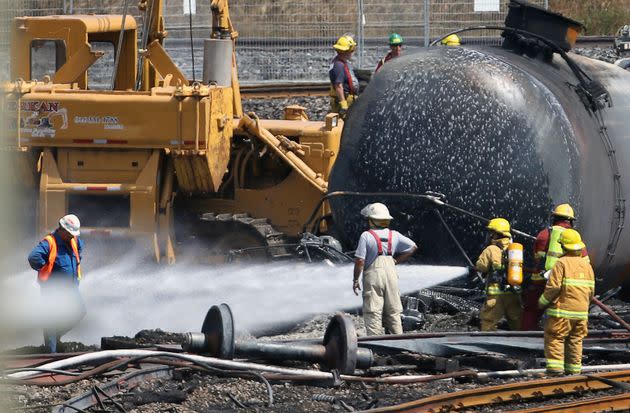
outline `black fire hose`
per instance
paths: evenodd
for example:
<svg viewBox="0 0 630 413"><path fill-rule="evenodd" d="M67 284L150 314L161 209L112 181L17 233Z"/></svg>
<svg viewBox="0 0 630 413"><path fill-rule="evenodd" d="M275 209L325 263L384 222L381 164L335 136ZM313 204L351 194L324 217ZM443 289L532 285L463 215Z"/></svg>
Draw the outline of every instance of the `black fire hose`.
<svg viewBox="0 0 630 413"><path fill-rule="evenodd" d="M302 230L303 233L307 232L309 224L313 222L318 212L325 201L333 197L342 196L371 197L383 197L404 198L419 199L428 201L437 206L441 206L474 218L485 223L489 222L489 219L466 210L449 204L442 200L438 194L427 193L423 194L392 192L367 192L345 191L334 191L323 196L315 207L309 218L305 223ZM517 235L534 240L537 238L524 232L512 228L512 232ZM315 228L312 228L310 232L315 233Z"/></svg>
<svg viewBox="0 0 630 413"><path fill-rule="evenodd" d="M470 258L466 253L464 249L459 242L445 221L440 211L436 209L435 211L438 217L449 235L453 240L456 245L466 260L474 270L475 266ZM479 273L475 271L476 276L483 285L484 280Z"/></svg>

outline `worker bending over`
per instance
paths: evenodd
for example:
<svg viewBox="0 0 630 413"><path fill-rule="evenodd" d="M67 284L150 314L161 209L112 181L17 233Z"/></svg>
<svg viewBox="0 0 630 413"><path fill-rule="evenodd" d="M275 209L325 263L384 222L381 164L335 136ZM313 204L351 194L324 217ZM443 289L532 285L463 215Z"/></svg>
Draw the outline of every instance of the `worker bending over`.
<svg viewBox="0 0 630 413"><path fill-rule="evenodd" d="M580 374L582 367L582 340L588 333L588 317L590 301L594 294L595 284L593 269L589 262L582 258L582 251L585 247L579 233L572 229L565 229L560 236L560 243L565 254L555 264L552 269L543 294L539 297L539 304L541 308L547 308L545 312L547 316L544 332L546 370L549 375L574 374Z"/></svg>
<svg viewBox="0 0 630 413"><path fill-rule="evenodd" d="M342 35L332 47L336 50L337 54L331 63L329 70L329 76L331 84L331 89L330 93L331 99L331 112L338 113L344 119L348 110L356 98L359 92L359 83L354 73L350 60L356 47L356 43L351 35Z"/></svg>
<svg viewBox="0 0 630 413"><path fill-rule="evenodd" d="M519 330L521 312L519 290L509 285L507 278L507 248L512 241L510 223L504 218L495 218L490 220L486 228L490 237L489 244L482 252L476 263L476 270L484 275L486 290L486 299L480 311L481 331L495 331L500 320L505 316L511 330Z"/></svg>
<svg viewBox="0 0 630 413"><path fill-rule="evenodd" d="M560 204L552 212L552 225L544 229L538 233L534 246L534 257L536 270L527 281L523 291L523 312L521 326L521 330L529 331L539 329L539 322L544 311L538 307L538 300L545 288L546 280L545 276L564 253L559 241L561 235L564 230L573 228L575 219L574 210L569 204ZM588 261L588 254L585 247L581 252L582 257Z"/></svg>
<svg viewBox="0 0 630 413"><path fill-rule="evenodd" d="M85 307L78 288L81 277L81 256L83 248L83 241L79 238L80 232L80 222L77 216L72 214L62 217L59 221L59 227L40 242L31 252L28 258L31 267L38 272L38 280L45 305L45 312L44 317L49 317L44 333L45 344L51 353L56 353L58 340L83 318L85 314Z"/></svg>
<svg viewBox="0 0 630 413"><path fill-rule="evenodd" d="M398 284L398 277L395 265L408 259L417 249L416 244L410 239L395 231L388 228L392 218L387 207L381 203L374 203L365 207L361 214L367 217L370 229L361 234L355 254L353 289L356 296L361 288L359 284L359 278L363 272L363 314L367 335L381 335L383 325L390 334L402 334L402 325L401 320L402 306Z"/></svg>
<svg viewBox="0 0 630 413"><path fill-rule="evenodd" d="M385 57L380 60L377 65L374 73L378 72L385 63L389 61L402 55L403 41L402 36L396 33L392 33L389 38L389 44L390 50Z"/></svg>

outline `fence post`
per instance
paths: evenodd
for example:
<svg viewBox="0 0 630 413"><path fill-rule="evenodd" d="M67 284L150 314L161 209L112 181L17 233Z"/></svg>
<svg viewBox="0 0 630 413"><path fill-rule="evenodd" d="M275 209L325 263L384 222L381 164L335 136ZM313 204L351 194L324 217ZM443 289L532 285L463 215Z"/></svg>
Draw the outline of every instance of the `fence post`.
<svg viewBox="0 0 630 413"><path fill-rule="evenodd" d="M424 47L428 47L430 38L429 39L430 34L429 11L429 1L431 0L424 0L424 9L423 13L424 27Z"/></svg>
<svg viewBox="0 0 630 413"><path fill-rule="evenodd" d="M364 53L364 48L365 44L364 39L364 5L363 0L358 0L357 8L358 12L357 21L357 42L359 51L358 56L358 67L361 68L363 67Z"/></svg>

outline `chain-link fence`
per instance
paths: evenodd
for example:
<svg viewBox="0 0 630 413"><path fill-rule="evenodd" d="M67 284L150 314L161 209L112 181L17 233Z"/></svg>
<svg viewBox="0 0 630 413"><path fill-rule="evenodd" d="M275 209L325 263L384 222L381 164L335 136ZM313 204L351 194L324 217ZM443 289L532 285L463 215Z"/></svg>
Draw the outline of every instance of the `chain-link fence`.
<svg viewBox="0 0 630 413"><path fill-rule="evenodd" d="M258 0L230 0L230 16L239 35L237 54L240 78L245 82L272 81L313 81L326 80L329 62L334 53L331 47L337 37L345 33L353 33L356 37L358 48L354 61L356 67L373 69L375 64L388 51L387 38L393 31L402 35L408 48L427 46L430 41L456 29L481 25L502 25L507 12L509 0ZM182 0L164 0L163 7L166 26L169 34L165 45L188 76L199 78L201 74L201 61L197 63L193 74L192 60L202 58L201 39L208 37L211 29L210 1ZM136 6L138 0L25 0L8 10L8 15L91 14L121 14L126 1L129 10L141 26L143 17ZM498 31L472 31L461 36L465 43L499 44L500 39ZM191 18L194 41L193 54L187 39L190 34ZM530 0L532 4L547 7L547 0ZM193 11L192 17L184 13L189 9Z"/></svg>

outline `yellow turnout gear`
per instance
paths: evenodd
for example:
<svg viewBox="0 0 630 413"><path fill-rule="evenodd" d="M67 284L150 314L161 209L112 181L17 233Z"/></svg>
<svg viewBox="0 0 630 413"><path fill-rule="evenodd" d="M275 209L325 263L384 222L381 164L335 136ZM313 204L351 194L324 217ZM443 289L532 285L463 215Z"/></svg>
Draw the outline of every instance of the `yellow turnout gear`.
<svg viewBox="0 0 630 413"><path fill-rule="evenodd" d="M588 311L590 301L595 289L594 272L589 262L580 256L583 245L578 250L560 258L554 266L552 270L544 291L539 300L540 307L547 307L546 312L548 317L545 326L545 356L547 360L547 371L554 373L563 371L568 374L576 374L581 372L582 339L587 335ZM570 240L575 241L575 237Z"/></svg>
<svg viewBox="0 0 630 413"><path fill-rule="evenodd" d="M483 250L476 263L476 270L484 274L486 279L486 301L480 310L481 328L482 331L495 331L498 323L504 316L508 321L511 330L518 330L520 326L521 309L519 293L507 288L506 270L504 262L504 252L510 243L510 238L503 238L492 241L494 242ZM496 278L501 276L501 280Z"/></svg>

